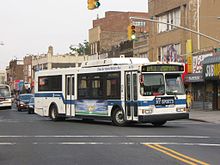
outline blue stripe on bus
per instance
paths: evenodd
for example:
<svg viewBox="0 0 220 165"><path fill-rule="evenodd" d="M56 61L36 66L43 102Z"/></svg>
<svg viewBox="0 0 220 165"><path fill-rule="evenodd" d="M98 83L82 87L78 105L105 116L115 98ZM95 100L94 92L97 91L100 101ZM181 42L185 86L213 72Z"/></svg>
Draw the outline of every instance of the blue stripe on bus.
<svg viewBox="0 0 220 165"><path fill-rule="evenodd" d="M61 93L35 93L35 97L57 97L61 98L64 104L75 104L76 101L81 101L79 100L65 100L63 94ZM153 105L155 104L155 100L146 101L140 100L142 101L127 101L125 102L131 105L138 104L138 106L148 106ZM112 106L116 104L118 105L122 105L122 101L123 102L125 101L117 100L107 100L108 104L108 106ZM179 99L175 100L175 105L179 105L186 104L186 99ZM101 99L100 101L102 101Z"/></svg>

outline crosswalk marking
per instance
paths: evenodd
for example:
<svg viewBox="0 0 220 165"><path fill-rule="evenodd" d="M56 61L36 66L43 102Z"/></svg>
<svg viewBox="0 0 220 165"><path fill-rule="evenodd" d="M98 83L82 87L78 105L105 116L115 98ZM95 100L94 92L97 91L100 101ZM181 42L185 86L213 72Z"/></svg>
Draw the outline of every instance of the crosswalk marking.
<svg viewBox="0 0 220 165"><path fill-rule="evenodd" d="M206 139L211 138L208 136L196 136L178 135L126 135L122 136L116 135L0 135L0 138L181 138L198 139Z"/></svg>
<svg viewBox="0 0 220 165"><path fill-rule="evenodd" d="M22 143L23 142L0 142L0 145L28 145L26 144L35 145L156 145L154 144L163 145L167 145L176 146L174 145L183 146L195 146L212 147L220 147L220 143L185 143L167 142L132 142L100 142L90 141L92 142L81 141L77 142L73 141L64 142L66 141L62 141L60 142L29 142L31 143L26 142Z"/></svg>

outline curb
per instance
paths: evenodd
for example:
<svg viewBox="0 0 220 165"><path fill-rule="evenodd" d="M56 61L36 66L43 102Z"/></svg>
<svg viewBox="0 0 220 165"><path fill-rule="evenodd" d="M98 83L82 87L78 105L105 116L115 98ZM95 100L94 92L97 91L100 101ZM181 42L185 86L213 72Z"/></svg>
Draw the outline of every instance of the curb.
<svg viewBox="0 0 220 165"><path fill-rule="evenodd" d="M211 122L205 120L192 118L189 118L189 120L202 122L211 123Z"/></svg>

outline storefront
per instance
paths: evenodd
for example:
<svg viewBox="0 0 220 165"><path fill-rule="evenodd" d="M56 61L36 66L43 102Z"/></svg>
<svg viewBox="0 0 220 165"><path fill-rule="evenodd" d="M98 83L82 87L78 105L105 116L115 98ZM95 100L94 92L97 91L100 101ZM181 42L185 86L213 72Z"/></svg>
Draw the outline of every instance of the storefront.
<svg viewBox="0 0 220 165"><path fill-rule="evenodd" d="M189 73L185 76L184 80L185 86L187 90L191 91L192 97L192 108L201 110L212 109L212 103L211 101L207 101L205 100L206 94L205 87L205 83L203 75L203 63L204 59L208 57L213 56L213 50L208 50L206 51L197 53L199 54L194 54L192 58L192 64L191 69L187 69Z"/></svg>
<svg viewBox="0 0 220 165"><path fill-rule="evenodd" d="M186 84L187 88L187 90L190 90L192 95L192 108L195 109L205 109L204 101L205 91L203 75L202 73L194 73L190 74L187 74L184 78L184 83Z"/></svg>
<svg viewBox="0 0 220 165"><path fill-rule="evenodd" d="M216 56L208 57L203 61L203 75L205 82L205 101L211 103L211 109L214 110L220 110L220 55L214 55Z"/></svg>

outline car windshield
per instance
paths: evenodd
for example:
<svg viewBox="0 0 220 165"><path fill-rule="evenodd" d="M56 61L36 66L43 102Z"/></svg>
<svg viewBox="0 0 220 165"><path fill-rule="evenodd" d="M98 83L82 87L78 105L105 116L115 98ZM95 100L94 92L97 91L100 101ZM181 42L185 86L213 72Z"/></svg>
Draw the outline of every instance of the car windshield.
<svg viewBox="0 0 220 165"><path fill-rule="evenodd" d="M166 74L165 78L166 82L166 93L169 95L178 94L182 95L180 94L185 94L185 91L181 76L180 74Z"/></svg>
<svg viewBox="0 0 220 165"><path fill-rule="evenodd" d="M164 95L165 93L165 86L163 74L145 74L143 75L142 76L143 80L141 84L141 94L144 96L149 96Z"/></svg>
<svg viewBox="0 0 220 165"><path fill-rule="evenodd" d="M33 97L34 96L29 94L27 95L20 95L19 99L20 97L20 100L30 100L32 96Z"/></svg>
<svg viewBox="0 0 220 165"><path fill-rule="evenodd" d="M34 103L34 98L33 96L30 100L30 103Z"/></svg>

